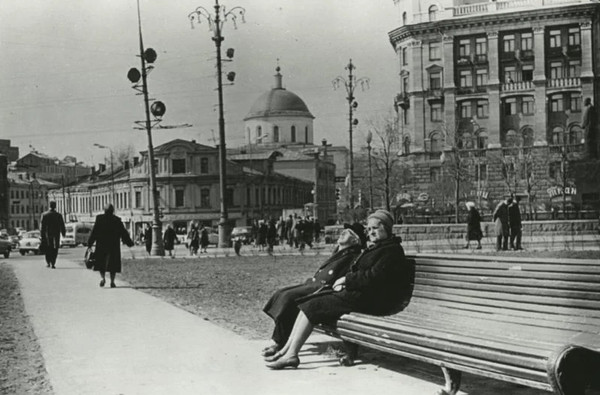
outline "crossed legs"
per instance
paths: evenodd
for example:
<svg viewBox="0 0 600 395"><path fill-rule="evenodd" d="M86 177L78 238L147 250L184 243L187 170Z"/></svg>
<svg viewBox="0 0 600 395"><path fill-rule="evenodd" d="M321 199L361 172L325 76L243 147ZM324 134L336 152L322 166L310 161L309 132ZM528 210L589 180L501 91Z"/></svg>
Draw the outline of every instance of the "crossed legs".
<svg viewBox="0 0 600 395"><path fill-rule="evenodd" d="M277 370L283 369L287 367L291 367L296 368L299 364L298 353L312 332L313 326L304 313L305 312L300 311L295 322L290 336L282 349L273 356L267 359L267 367Z"/></svg>

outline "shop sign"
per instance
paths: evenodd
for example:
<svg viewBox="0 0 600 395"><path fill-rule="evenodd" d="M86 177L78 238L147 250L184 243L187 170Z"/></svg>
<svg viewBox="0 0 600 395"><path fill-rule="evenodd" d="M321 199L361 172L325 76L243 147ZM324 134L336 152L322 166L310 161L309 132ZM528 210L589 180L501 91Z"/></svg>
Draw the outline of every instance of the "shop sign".
<svg viewBox="0 0 600 395"><path fill-rule="evenodd" d="M552 198L559 196L566 195L576 195L577 193L576 187L566 187L564 188L559 186L555 186L547 189L547 191L548 195Z"/></svg>

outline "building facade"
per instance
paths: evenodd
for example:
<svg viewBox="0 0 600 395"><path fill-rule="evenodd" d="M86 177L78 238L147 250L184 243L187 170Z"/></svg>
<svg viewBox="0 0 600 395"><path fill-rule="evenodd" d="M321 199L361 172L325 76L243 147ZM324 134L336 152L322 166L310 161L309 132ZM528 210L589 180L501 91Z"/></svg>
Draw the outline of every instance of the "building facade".
<svg viewBox="0 0 600 395"><path fill-rule="evenodd" d="M18 172L25 172L36 175L35 177L60 184L69 184L78 180L91 174L91 168L79 162L73 157L67 157L62 160L44 154L37 151L33 150L16 161L14 170Z"/></svg>
<svg viewBox="0 0 600 395"><path fill-rule="evenodd" d="M48 209L48 190L59 187L58 185L36 177L29 173L18 173L10 172L8 175L8 190L9 204L8 217L6 223L6 227L11 229L20 228L28 230L33 230L40 229L40 224L41 214Z"/></svg>
<svg viewBox="0 0 600 395"><path fill-rule="evenodd" d="M403 159L412 170L412 182L405 186L402 197L424 201L443 210L457 201L452 196L465 200L476 200L490 209L508 193L515 193L526 200L525 204L543 211L566 201L571 207L597 209L600 195L598 171L578 171L599 166L597 162L585 157L581 122L585 97L597 103L600 98L598 80L600 69L600 3L580 0L513 0L491 1L456 0L394 0L399 12L401 26L389 33L399 64L400 92L395 100Z"/></svg>
<svg viewBox="0 0 600 395"><path fill-rule="evenodd" d="M172 223L177 230L187 230L191 222L212 226L218 225L220 214L220 198L218 149L189 141L176 139L154 148L157 189L159 193L159 210L162 223ZM49 192L49 199L57 201L59 212L68 213L70 218L82 222L93 222L96 215L101 214L106 203L113 203L116 215L120 216L132 235L137 236L144 223L151 223L153 218L153 201L149 186L149 164L147 152L142 152L141 161L135 161L133 167L125 166L114 170L114 174L110 174L110 169L101 168L99 173L93 175L86 180L63 188L57 188ZM225 198L228 209L228 216L235 226L250 225L257 214L257 207L263 207L262 218L278 218L285 209L301 206L311 195L312 183L273 172L260 171L229 160L227 164L227 194ZM273 158L266 158L267 163Z"/></svg>

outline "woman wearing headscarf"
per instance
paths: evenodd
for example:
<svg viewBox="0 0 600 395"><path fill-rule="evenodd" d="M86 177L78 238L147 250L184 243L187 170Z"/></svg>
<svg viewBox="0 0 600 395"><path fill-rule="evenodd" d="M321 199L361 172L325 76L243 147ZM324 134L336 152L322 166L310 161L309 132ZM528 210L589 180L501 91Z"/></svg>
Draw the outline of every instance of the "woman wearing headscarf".
<svg viewBox="0 0 600 395"><path fill-rule="evenodd" d="M307 279L304 283L280 289L275 292L262 310L275 321L275 326L272 336L273 344L262 350L262 355L267 357L273 355L285 345L291 333L295 321L299 312L297 299L326 289L330 289L335 281L346 273L352 263L359 255L362 248L366 247L366 239L365 228L360 223L344 224L344 228L337 241L337 245L333 253L319 268L312 278Z"/></svg>
<svg viewBox="0 0 600 395"><path fill-rule="evenodd" d="M296 368L300 362L298 354L302 346L310 335L314 326L318 324L334 325L342 315L352 312L357 312L375 315L389 315L410 297L411 280L410 267L405 257L400 238L394 236L392 231L393 223L393 216L387 210L378 210L368 217L367 228L367 235L371 244L353 263L346 275L335 281L331 291L311 295L303 299L299 305L300 310L290 336L283 348L272 356L265 359L269 368L277 370L289 367Z"/></svg>

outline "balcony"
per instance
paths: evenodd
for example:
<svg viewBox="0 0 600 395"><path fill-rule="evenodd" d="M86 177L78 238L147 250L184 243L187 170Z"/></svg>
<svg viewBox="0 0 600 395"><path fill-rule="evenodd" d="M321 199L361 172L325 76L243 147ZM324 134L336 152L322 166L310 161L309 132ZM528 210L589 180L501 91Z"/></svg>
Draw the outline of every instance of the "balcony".
<svg viewBox="0 0 600 395"><path fill-rule="evenodd" d="M518 82L515 82L502 84L501 87L502 92L519 92L530 91L534 90L534 86L532 81L522 81Z"/></svg>
<svg viewBox="0 0 600 395"><path fill-rule="evenodd" d="M487 64L488 62L487 54L476 54L474 57L474 63L477 64Z"/></svg>
<svg viewBox="0 0 600 395"><path fill-rule="evenodd" d="M551 79L547 81L547 88L554 88L558 89L567 88L577 88L581 87L581 83L580 78L576 77L569 77L567 78Z"/></svg>
<svg viewBox="0 0 600 395"><path fill-rule="evenodd" d="M453 17L462 17L472 15L497 13L498 11L505 12L527 8L534 9L542 7L581 3L587 3L589 0L500 0L491 2L487 1L474 4L460 5L453 8Z"/></svg>
<svg viewBox="0 0 600 395"><path fill-rule="evenodd" d="M572 153L584 153L585 151L585 145L583 144L566 144L565 146L564 144L565 151L567 154ZM563 145L549 145L549 152L555 154L562 154L563 150Z"/></svg>
<svg viewBox="0 0 600 395"><path fill-rule="evenodd" d="M429 89L426 91L426 95L428 99L432 100L433 99L442 99L443 97L443 92L441 88L436 88L434 89Z"/></svg>

